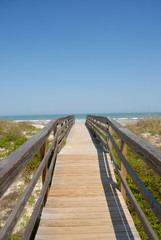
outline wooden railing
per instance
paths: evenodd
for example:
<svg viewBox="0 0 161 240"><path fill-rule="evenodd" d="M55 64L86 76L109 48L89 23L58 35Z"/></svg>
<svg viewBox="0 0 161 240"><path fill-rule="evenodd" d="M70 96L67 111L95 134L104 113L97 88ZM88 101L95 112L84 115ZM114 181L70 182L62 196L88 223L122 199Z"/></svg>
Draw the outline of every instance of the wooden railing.
<svg viewBox="0 0 161 240"><path fill-rule="evenodd" d="M64 144L64 142L68 135L75 121L75 117L73 115L64 117L51 120L43 129L25 143L6 158L0 162L0 197L4 196L3 195L21 172L39 150L41 154L41 162L37 170L30 181L18 202L16 204L12 212L6 222L0 233L0 240L9 239L10 236L24 208L27 203L30 196L41 175L42 177L43 186L30 219L26 228L22 239L29 239L31 234L42 204L46 201L47 196L52 173L55 165L57 154L60 151ZM52 130L54 134L54 138L47 152L46 151L46 142ZM52 159L49 166L49 159L52 155Z"/></svg>
<svg viewBox="0 0 161 240"><path fill-rule="evenodd" d="M133 151L133 152L137 154L139 158L143 159L146 164L152 169L161 177L161 151L147 142L137 136L122 126L114 120L110 118L99 116L87 115L86 124L95 134L102 144L104 149L110 153L110 156L114 163L116 170L121 181L121 191L125 200L126 198L126 193L129 198L145 230L150 239L158 239L155 233L142 210L139 205L130 188L126 180L127 173L129 174L137 188L138 188L143 197L149 205L152 210L160 222L161 220L161 206L142 182L128 162L126 158L126 146L128 145ZM121 140L121 150L117 145L112 136L111 131L112 130L115 132ZM119 167L113 153L112 146L116 151L121 163L121 170Z"/></svg>

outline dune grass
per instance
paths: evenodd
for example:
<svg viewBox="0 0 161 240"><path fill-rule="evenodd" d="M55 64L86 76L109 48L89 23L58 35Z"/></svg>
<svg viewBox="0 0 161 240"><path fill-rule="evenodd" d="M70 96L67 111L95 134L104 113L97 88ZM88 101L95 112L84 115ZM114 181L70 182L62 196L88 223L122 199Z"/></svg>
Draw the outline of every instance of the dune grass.
<svg viewBox="0 0 161 240"><path fill-rule="evenodd" d="M39 131L41 130L36 127L30 122L25 121L17 123L13 121L4 120L0 120L0 159L7 157L11 153L18 148L31 137ZM37 169L41 161L40 156L40 151L38 151L31 161L28 164L16 180L15 184L13 184L6 195L1 199L1 206L0 211L3 212L2 217L0 220L0 228L1 228L11 212L14 207L15 203L17 202L29 181L31 180L33 174ZM39 194L38 191L40 190L35 190L31 196L29 200L28 207L23 211L19 225L18 230L16 230L14 234L11 235L10 239L15 240L20 240L25 225L27 224L29 217L28 209L33 208L33 204L35 204L36 199Z"/></svg>
<svg viewBox="0 0 161 240"><path fill-rule="evenodd" d="M129 130L133 132L137 135L142 136L143 133L150 133L151 136L156 135L157 135L161 136L161 118L157 117L154 118L148 117L147 118L139 120L137 123L129 124L126 125L126 126Z"/></svg>
<svg viewBox="0 0 161 240"><path fill-rule="evenodd" d="M139 177L148 189L161 205L161 178L142 160L127 146L127 159L130 164ZM142 120L141 120L136 123L126 125L127 128L134 133L142 138L142 134L148 133L149 138L147 139L151 144L151 139L156 136L159 137L159 142L161 143L161 118L147 118ZM133 182L129 175L127 177L127 181L135 197L150 223L157 235L160 240L161 238L161 224L152 211ZM141 223L136 214L132 205L127 196L127 202L128 208L133 218L134 222L142 240L147 240L149 239L144 230ZM120 148L120 140L114 132L113 137ZM113 149L114 154L117 161L120 167L120 160L117 155L116 151ZM120 188L120 180L116 172L116 176L118 184ZM153 141L153 145L155 145L155 141ZM156 147L160 148L156 143Z"/></svg>
<svg viewBox="0 0 161 240"><path fill-rule="evenodd" d="M1 148L0 154L0 158L6 157L8 155L23 144L28 139L25 133L26 131L32 135L38 130L30 123L28 122L22 122L16 123L12 121L0 120L0 150Z"/></svg>

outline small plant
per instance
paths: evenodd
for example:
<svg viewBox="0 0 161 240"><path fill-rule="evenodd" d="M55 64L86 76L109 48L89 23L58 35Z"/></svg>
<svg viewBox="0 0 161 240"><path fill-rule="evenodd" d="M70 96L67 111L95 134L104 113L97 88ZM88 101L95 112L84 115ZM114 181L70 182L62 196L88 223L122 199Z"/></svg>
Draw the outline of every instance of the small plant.
<svg viewBox="0 0 161 240"><path fill-rule="evenodd" d="M161 204L161 178L141 159L128 147L127 148L127 160L142 181L148 189L153 195L160 204ZM155 216L151 209L142 196L140 192L133 182L129 175L127 177L127 182L135 197L150 223L157 235L160 240L161 238L161 224ZM126 126L130 130L134 132L135 134L140 135L143 133L147 133L148 132L152 135L158 134L160 130L161 119L156 118L158 119L149 119L141 120L137 123L133 124L130 124ZM133 218L136 227L140 235L141 239L145 240L149 239L145 232L141 223L137 216L135 211L127 196L127 205L130 212ZM116 133L115 134L114 132L113 137L118 146L120 147L120 141ZM119 166L120 166L120 160L116 152L113 147L113 152L116 160ZM115 170L116 177L119 186L120 188L120 180ZM158 148L161 149L161 147Z"/></svg>

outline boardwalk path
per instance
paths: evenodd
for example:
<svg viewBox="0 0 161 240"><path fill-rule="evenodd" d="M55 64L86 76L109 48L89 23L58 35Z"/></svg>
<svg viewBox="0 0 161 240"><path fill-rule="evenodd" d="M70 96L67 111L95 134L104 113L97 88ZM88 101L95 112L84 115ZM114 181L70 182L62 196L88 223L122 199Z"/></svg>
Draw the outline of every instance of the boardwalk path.
<svg viewBox="0 0 161 240"><path fill-rule="evenodd" d="M136 230L129 212L119 190L117 188L116 180L114 174L113 167L108 155L103 152L101 147L97 141L92 138L88 130L84 124L75 124L72 129L68 137L66 146L62 150L57 159L53 180L48 199L45 207L43 210L42 216L36 239L39 240L66 240L86 240L125 239L140 239Z"/></svg>

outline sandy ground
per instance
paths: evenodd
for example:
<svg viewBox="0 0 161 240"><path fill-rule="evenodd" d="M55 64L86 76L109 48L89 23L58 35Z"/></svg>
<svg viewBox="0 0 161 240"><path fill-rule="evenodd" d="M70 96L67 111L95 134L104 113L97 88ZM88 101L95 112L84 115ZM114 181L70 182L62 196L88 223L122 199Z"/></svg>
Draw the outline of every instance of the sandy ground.
<svg viewBox="0 0 161 240"><path fill-rule="evenodd" d="M18 176L16 180L7 191L1 199L0 204L0 227L2 227L11 213L17 201L23 192L27 184L24 177L23 173ZM35 188L29 202L25 208L22 215L15 228L13 233L17 235L17 236L21 236L25 225L26 225L30 217L35 204L39 194L42 187L42 182L41 178L40 178L38 183ZM152 144L160 148L161 144L161 138L159 135L151 136L150 133L143 133L141 137ZM44 126L43 124L33 124L36 128L41 130ZM53 138L53 134L50 134L49 139L50 140L54 139ZM121 125L126 126L127 123L122 122ZM0 148L0 151L4 151L4 149ZM24 134L27 136L25 131ZM29 138L32 136L28 136Z"/></svg>
<svg viewBox="0 0 161 240"><path fill-rule="evenodd" d="M17 178L15 181L2 197L0 203L0 228L2 228L10 214L11 214L12 210L16 204L26 187L28 183L25 181L25 177L23 173L21 173ZM27 223L32 213L34 206L39 195L40 191L42 188L42 178L40 178L37 184L34 189L32 194L15 228L12 234L16 234L17 236L21 236L23 232L24 228L24 227ZM37 124L33 124L36 128L41 130L44 126L45 125ZM28 138L32 137L25 134L28 132L23 132L26 137ZM0 151L6 152L6 150L0 147ZM49 137L49 140L53 138L52 133ZM32 178L32 176L29 177Z"/></svg>

